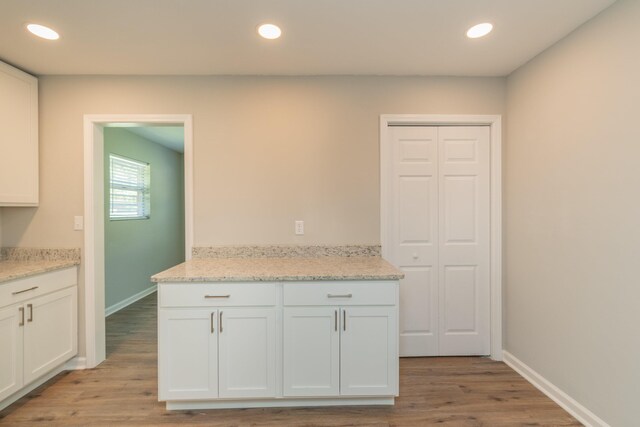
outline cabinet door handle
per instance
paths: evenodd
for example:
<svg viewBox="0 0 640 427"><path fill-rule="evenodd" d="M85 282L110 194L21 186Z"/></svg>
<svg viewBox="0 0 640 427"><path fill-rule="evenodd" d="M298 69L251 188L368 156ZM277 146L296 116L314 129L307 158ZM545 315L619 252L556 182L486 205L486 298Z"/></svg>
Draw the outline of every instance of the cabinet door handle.
<svg viewBox="0 0 640 427"><path fill-rule="evenodd" d="M205 295L204 298L207 299L211 299L226 298L230 298L230 294L226 294L228 295Z"/></svg>
<svg viewBox="0 0 640 427"><path fill-rule="evenodd" d="M33 304L27 304L27 306L29 310L29 318L27 320L28 322L32 322L33 320Z"/></svg>
<svg viewBox="0 0 640 427"><path fill-rule="evenodd" d="M223 311L220 311L219 324L219 329L221 334L223 331L223 321L222 323L223 315Z"/></svg>
<svg viewBox="0 0 640 427"><path fill-rule="evenodd" d="M337 308L334 312L334 330L337 331L338 331L338 312Z"/></svg>
<svg viewBox="0 0 640 427"><path fill-rule="evenodd" d="M25 292L31 291L39 288L37 287L39 286L34 286L34 287L26 289L20 291L12 292L12 295L16 295L21 294Z"/></svg>
<svg viewBox="0 0 640 427"><path fill-rule="evenodd" d="M346 331L346 309L343 309L343 331Z"/></svg>
<svg viewBox="0 0 640 427"><path fill-rule="evenodd" d="M212 335L215 331L214 324L214 320L215 312L212 312L211 315L211 333Z"/></svg>
<svg viewBox="0 0 640 427"><path fill-rule="evenodd" d="M348 294L327 294L327 297L330 298L352 298L352 294L350 293Z"/></svg>
<svg viewBox="0 0 640 427"><path fill-rule="evenodd" d="M19 326L24 326L25 322L24 309L24 307L19 307L19 311L21 315L21 320L19 324Z"/></svg>

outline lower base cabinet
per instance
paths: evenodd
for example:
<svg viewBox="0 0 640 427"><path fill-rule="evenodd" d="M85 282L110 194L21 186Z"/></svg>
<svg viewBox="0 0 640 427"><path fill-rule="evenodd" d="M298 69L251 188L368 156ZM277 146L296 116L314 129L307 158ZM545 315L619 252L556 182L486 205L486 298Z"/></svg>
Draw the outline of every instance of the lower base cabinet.
<svg viewBox="0 0 640 427"><path fill-rule="evenodd" d="M276 314L274 308L231 308L220 311L219 338L219 398L264 398L276 396Z"/></svg>
<svg viewBox="0 0 640 427"><path fill-rule="evenodd" d="M323 397L338 396L340 392L340 309L332 307L284 307L284 318L283 387L283 395L294 397Z"/></svg>
<svg viewBox="0 0 640 427"><path fill-rule="evenodd" d="M159 329L158 337L159 349L159 400L213 399L218 397L218 353L217 310L199 310L191 309L189 310L160 310L158 319Z"/></svg>
<svg viewBox="0 0 640 427"><path fill-rule="evenodd" d="M369 396L388 396L397 394L395 335L396 325L394 307L284 307L284 365L283 372L284 382L283 395L292 397Z"/></svg>
<svg viewBox="0 0 640 427"><path fill-rule="evenodd" d="M24 332L24 380L25 384L29 383L70 359L77 353L77 322L76 318L77 296L77 289L73 287L34 299L26 306L26 322Z"/></svg>
<svg viewBox="0 0 640 427"><path fill-rule="evenodd" d="M380 282L285 283L213 283L201 284L161 283L159 287L159 400L168 402L167 408L226 407L236 407L301 405L306 400L312 404L340 404L341 400L355 404L391 404L398 391L397 281ZM331 289L325 291L322 287L330 285ZM188 402L186 406L180 406L180 402ZM287 292L294 285L295 291ZM210 403L222 406L206 406Z"/></svg>
<svg viewBox="0 0 640 427"><path fill-rule="evenodd" d="M194 310L169 309L160 311L159 322L159 380L160 400L197 400L221 398L260 398L276 396L276 373L275 308L225 308L224 309Z"/></svg>
<svg viewBox="0 0 640 427"><path fill-rule="evenodd" d="M0 403L25 387L59 367L77 354L77 269L73 268L44 274L3 284L0 300Z"/></svg>
<svg viewBox="0 0 640 427"><path fill-rule="evenodd" d="M341 381L340 394L350 396L376 396L395 395L398 391L398 354L396 345L397 327L395 309L391 307L350 307L342 309L344 323L341 332Z"/></svg>
<svg viewBox="0 0 640 427"><path fill-rule="evenodd" d="M22 387L24 374L23 369L23 335L21 327L22 319L22 311L16 306L10 306L0 310L0 401L17 391Z"/></svg>

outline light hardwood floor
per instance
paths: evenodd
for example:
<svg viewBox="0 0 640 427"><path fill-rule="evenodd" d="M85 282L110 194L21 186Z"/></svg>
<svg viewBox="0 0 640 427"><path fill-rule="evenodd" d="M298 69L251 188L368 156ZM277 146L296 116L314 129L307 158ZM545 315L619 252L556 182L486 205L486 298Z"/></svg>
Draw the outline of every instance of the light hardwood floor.
<svg viewBox="0 0 640 427"><path fill-rule="evenodd" d="M580 426L577 421L504 364L484 358L468 357L424 358L402 358L400 365L400 396L393 407L340 407L318 408L167 411L157 399L156 295L154 294L107 318L107 360L95 369L63 373L0 413L0 424L7 425L85 426L90 425L169 425L174 424L220 426L484 426Z"/></svg>

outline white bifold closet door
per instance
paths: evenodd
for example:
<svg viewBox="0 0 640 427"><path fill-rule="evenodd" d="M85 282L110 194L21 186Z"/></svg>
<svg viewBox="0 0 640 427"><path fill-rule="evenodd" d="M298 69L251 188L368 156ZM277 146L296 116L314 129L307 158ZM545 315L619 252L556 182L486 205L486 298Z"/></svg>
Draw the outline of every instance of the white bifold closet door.
<svg viewBox="0 0 640 427"><path fill-rule="evenodd" d="M406 274L400 285L400 356L474 355L489 355L490 348L490 128L486 126L398 126L388 128L392 146L389 186L389 200L386 253L390 261Z"/></svg>

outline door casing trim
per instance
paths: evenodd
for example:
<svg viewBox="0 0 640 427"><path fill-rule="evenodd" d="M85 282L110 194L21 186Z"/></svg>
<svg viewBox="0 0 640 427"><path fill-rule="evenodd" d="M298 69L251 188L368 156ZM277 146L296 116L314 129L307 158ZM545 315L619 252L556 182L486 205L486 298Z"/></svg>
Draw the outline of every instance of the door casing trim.
<svg viewBox="0 0 640 427"><path fill-rule="evenodd" d="M490 337L491 359L499 361L503 360L502 268L502 115L432 115L410 114L381 114L380 119L380 222L380 233L382 252L382 257L388 257L389 233L388 227L389 211L389 199L388 188L391 164L391 160L388 155L390 139L388 130L389 126L405 125L426 126L476 126L481 125L490 127L490 263Z"/></svg>
<svg viewBox="0 0 640 427"><path fill-rule="evenodd" d="M86 361L86 368L93 368L106 359L105 334L104 249L104 190L103 185L104 125L112 123L132 123L144 125L165 124L182 125L184 130L184 194L185 224L185 259L190 259L193 240L193 137L192 116L188 114L92 114L84 116L84 245L83 251L84 283L84 326Z"/></svg>

